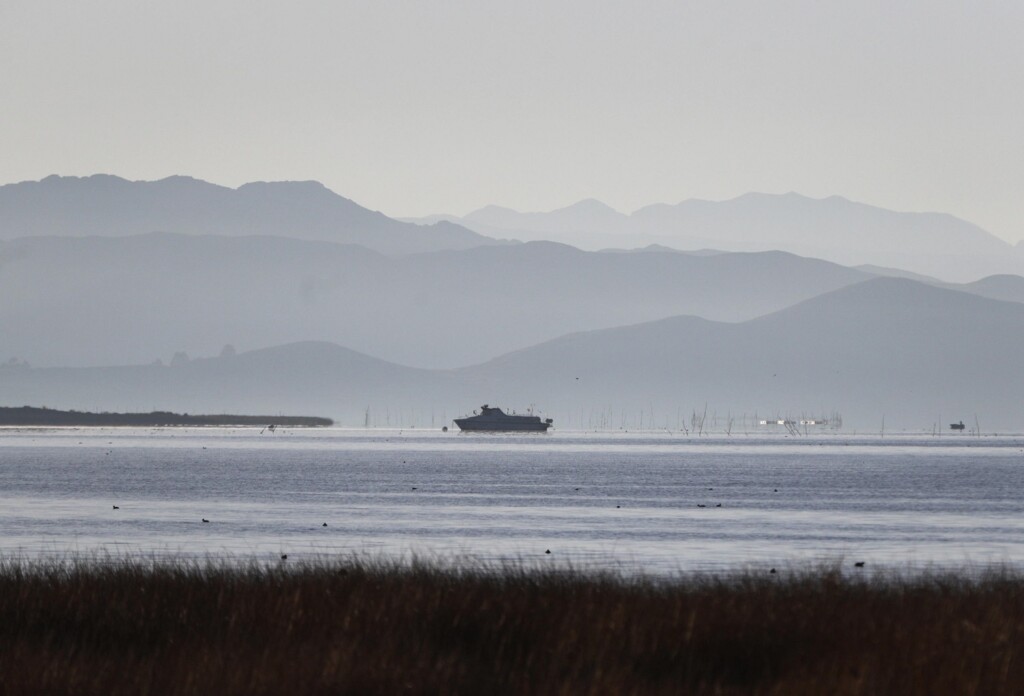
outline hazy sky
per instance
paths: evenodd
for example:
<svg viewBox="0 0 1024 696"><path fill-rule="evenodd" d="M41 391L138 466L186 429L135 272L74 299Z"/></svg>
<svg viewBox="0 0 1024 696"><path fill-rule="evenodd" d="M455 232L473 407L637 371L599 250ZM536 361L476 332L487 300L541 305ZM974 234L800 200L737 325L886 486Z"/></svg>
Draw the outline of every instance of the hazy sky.
<svg viewBox="0 0 1024 696"><path fill-rule="evenodd" d="M1024 239L1024 4L1020 0L959 2L930 0L628 2L570 1L327 2L250 0L0 0L0 183L64 174L112 173L136 180L184 173L233 187L250 180L315 179L362 204L396 216L446 212L461 214L490 202L526 210L546 210L594 196L621 210L694 197L723 200L749 191L798 192L817 197L837 194L899 210L942 210L969 219L1010 241Z"/></svg>

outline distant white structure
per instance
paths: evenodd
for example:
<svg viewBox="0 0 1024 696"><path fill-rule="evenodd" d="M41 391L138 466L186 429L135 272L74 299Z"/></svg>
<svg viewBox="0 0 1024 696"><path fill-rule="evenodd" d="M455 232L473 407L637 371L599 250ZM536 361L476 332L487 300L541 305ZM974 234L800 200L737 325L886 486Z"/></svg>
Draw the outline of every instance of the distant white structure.
<svg viewBox="0 0 1024 696"><path fill-rule="evenodd" d="M818 418L805 418L798 421L790 419L761 419L759 422L760 425L765 425L794 426L798 425L809 426L824 426L829 424L828 419Z"/></svg>

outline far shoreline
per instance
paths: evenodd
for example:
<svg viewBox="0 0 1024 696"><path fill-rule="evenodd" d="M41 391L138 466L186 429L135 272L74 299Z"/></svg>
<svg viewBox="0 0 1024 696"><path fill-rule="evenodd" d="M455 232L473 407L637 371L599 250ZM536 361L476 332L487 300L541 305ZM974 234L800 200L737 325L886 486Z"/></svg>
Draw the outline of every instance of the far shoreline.
<svg viewBox="0 0 1024 696"><path fill-rule="evenodd" d="M155 411L147 413L117 413L103 412L99 413L73 410L61 410L38 407L24 406L20 407L0 407L0 427L106 427L115 426L138 427L187 427L206 426L223 427L227 426L252 427L328 427L334 424L333 419L311 416L286 416L223 414L181 414L165 411Z"/></svg>

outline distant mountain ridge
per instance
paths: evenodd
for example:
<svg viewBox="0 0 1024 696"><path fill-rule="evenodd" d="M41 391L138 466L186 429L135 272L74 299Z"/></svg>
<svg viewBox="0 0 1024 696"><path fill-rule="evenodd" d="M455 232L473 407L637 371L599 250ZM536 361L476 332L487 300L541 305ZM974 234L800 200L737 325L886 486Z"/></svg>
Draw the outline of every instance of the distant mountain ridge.
<svg viewBox="0 0 1024 696"><path fill-rule="evenodd" d="M763 251L776 249L850 266L867 265L887 266L957 282L969 282L987 275L1024 272L1024 247L1007 243L971 223L943 213L896 212L835 196L817 200L796 193L780 194L750 193L721 202L692 199L676 204L653 204L626 215L597 201L589 200L549 212L525 213L491 205L461 217L446 217L481 233L527 240L545 238L593 250L609 247L630 248L656 244L687 250L706 248L727 251Z"/></svg>
<svg viewBox="0 0 1024 696"><path fill-rule="evenodd" d="M1024 303L1024 277L1004 274L986 277L962 287L963 289L974 294L994 299Z"/></svg>
<svg viewBox="0 0 1024 696"><path fill-rule="evenodd" d="M726 321L748 319L871 276L862 272L783 253L697 255L677 252L593 253L546 241L388 257L360 246L270 237L226 237L156 233L124 237L45 237L0 241L0 363L15 356L37 365L76 366L149 362L181 350L193 356L216 354L228 342L240 349L314 339L331 341L396 362L427 367L452 367L477 362L574 331L603 328L688 313Z"/></svg>
<svg viewBox="0 0 1024 696"><path fill-rule="evenodd" d="M361 245L386 254L412 253L442 249L460 249L500 243L449 221L426 226L397 221L334 193L318 182L252 182L234 189L183 176L174 176L156 181L130 181L116 176L99 174L87 177L50 176L43 179L0 186L0 239L42 236L123 236L154 232L229 235L267 235Z"/></svg>
<svg viewBox="0 0 1024 696"><path fill-rule="evenodd" d="M426 370L403 367L328 343L308 342L167 366L64 369L0 368L0 405L32 404L98 410L167 409L187 411L258 411L272 413L317 413L336 418L341 425L437 426L485 402L523 408L533 403L555 419L556 428L607 427L682 429L692 411L707 408L723 418L788 416L842 414L846 428L878 433L882 428L946 429L949 422L977 420L984 432L1024 431L1024 351L1024 304L996 300L898 278L876 278L834 290L775 313L740 323L723 323L682 316L630 326L576 333L458 370Z"/></svg>
<svg viewBox="0 0 1024 696"><path fill-rule="evenodd" d="M464 219L469 223L480 223L490 228L516 230L530 230L554 234L597 232L607 234L627 231L630 217L595 199L585 199L567 207L546 212L521 213L512 209L491 205L469 213Z"/></svg>
<svg viewBox="0 0 1024 696"><path fill-rule="evenodd" d="M1000 301L898 278L875 278L821 295L768 315L736 324L711 322L693 317L676 317L632 326L575 334L505 356L467 370L483 384L508 374L508 398L514 401L537 393L553 410L570 410L570 403L617 404L638 410L653 407L670 428L678 405L691 408L707 403L718 410L788 416L821 415L837 409L854 428L880 427L884 419L892 427L945 427L942 419L979 417L986 427L1024 431L1024 416L1020 396L1024 391L1024 353L1018 349L1024 339L1024 304Z"/></svg>

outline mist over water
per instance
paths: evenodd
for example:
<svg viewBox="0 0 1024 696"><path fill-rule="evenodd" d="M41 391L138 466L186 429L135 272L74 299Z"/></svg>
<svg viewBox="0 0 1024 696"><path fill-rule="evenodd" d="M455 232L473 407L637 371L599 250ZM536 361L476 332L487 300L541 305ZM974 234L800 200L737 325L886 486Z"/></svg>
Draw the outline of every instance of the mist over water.
<svg viewBox="0 0 1024 696"><path fill-rule="evenodd" d="M27 558L124 556L275 561L286 552L290 562L350 555L491 562L516 561L660 573L862 560L871 567L920 568L1024 564L1024 437L859 437L836 435L796 439L779 436L690 438L668 433L605 434L562 432L528 436L373 430L285 430L261 435L259 429L110 429L5 429L0 444L0 555Z"/></svg>

